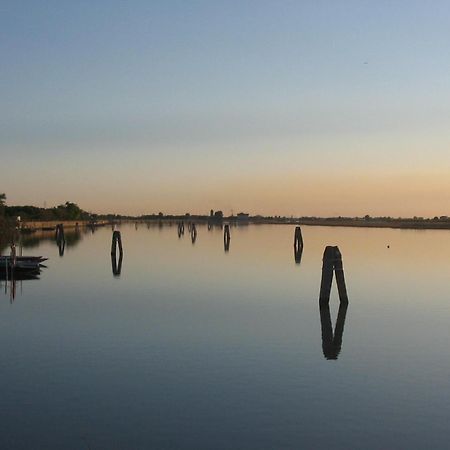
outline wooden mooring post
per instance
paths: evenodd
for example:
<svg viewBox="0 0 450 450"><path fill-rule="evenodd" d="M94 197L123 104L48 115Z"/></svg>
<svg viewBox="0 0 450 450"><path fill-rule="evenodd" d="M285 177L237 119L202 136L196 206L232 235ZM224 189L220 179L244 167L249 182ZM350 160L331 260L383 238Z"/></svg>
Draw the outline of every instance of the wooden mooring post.
<svg viewBox="0 0 450 450"><path fill-rule="evenodd" d="M65 242L64 227L65 226L61 223L56 225L55 236L55 238L58 243L61 242Z"/></svg>
<svg viewBox="0 0 450 450"><path fill-rule="evenodd" d="M123 255L123 250L120 231L115 231L113 232L112 239L111 251L111 255L116 255L117 253L117 247L119 251L119 256L122 257Z"/></svg>
<svg viewBox="0 0 450 450"><path fill-rule="evenodd" d="M225 252L228 252L230 247L230 242L231 238L229 226L228 224L224 226L224 248Z"/></svg>
<svg viewBox="0 0 450 450"><path fill-rule="evenodd" d="M190 224L190 230L192 243L194 244L196 240L197 236L197 231L195 223L191 223L193 224Z"/></svg>
<svg viewBox="0 0 450 450"><path fill-rule="evenodd" d="M345 282L343 265L341 252L337 246L327 246L324 251L323 258L322 275L319 299L319 304L321 308L329 305L330 296L333 277L333 272L335 273L339 296L340 303L346 305L348 304L348 297Z"/></svg>
<svg viewBox="0 0 450 450"><path fill-rule="evenodd" d="M182 237L180 236L184 235L184 222L182 221L178 223L178 237Z"/></svg>
<svg viewBox="0 0 450 450"><path fill-rule="evenodd" d="M303 249L303 241L302 234L300 226L298 226L295 228L294 239L294 248L298 251L301 249L299 248Z"/></svg>

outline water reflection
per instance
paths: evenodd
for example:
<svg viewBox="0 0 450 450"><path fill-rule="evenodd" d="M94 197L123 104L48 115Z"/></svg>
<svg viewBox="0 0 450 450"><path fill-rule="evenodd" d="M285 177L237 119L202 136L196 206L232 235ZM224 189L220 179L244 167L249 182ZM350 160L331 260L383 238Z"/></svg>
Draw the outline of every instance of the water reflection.
<svg viewBox="0 0 450 450"><path fill-rule="evenodd" d="M34 248L39 246L42 242L51 241L53 242L55 239L55 232L52 230L46 230L44 231L37 231L32 233L26 234L22 234L22 244L23 248ZM87 233L89 231L88 228L76 228L74 229L65 231L64 235L65 245L68 247L75 247L81 242L83 234Z"/></svg>
<svg viewBox="0 0 450 450"><path fill-rule="evenodd" d="M66 242L65 240L61 240L57 241L58 251L59 249L59 256L62 257L64 256L64 254Z"/></svg>
<svg viewBox="0 0 450 450"><path fill-rule="evenodd" d="M294 245L294 259L295 263L299 265L301 262L303 250L303 247L299 248L296 248Z"/></svg>
<svg viewBox="0 0 450 450"><path fill-rule="evenodd" d="M337 360L341 350L345 322L348 305L341 303L339 308L334 331L333 333L330 310L329 305L320 307L321 330L322 334L322 348L324 356L327 360Z"/></svg>
<svg viewBox="0 0 450 450"><path fill-rule="evenodd" d="M114 277L120 277L122 268L123 255L124 254L120 252L118 262L117 259L117 254L115 254L117 253L111 254L111 260L112 272Z"/></svg>

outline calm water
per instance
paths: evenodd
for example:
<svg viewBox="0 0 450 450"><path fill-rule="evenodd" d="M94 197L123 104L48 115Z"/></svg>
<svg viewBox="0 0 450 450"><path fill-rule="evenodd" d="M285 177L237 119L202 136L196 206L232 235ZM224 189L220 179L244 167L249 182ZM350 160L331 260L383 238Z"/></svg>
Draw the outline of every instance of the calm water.
<svg viewBox="0 0 450 450"><path fill-rule="evenodd" d="M113 277L110 255L111 228L69 236L62 258L53 239L31 239L23 253L50 257L40 279L17 282L14 302L2 281L0 297L0 315L1 449L363 449L448 449L448 423L450 419L450 232L302 227L305 246L300 265L294 262L292 226L252 226L232 228L230 250L224 253L222 230L199 226L195 245L187 234L179 240L176 227L121 226L124 254L120 277ZM322 342L322 330L318 304L323 249L327 245L338 245L342 253L349 297L341 348L336 360L326 358L340 346ZM339 303L335 285L330 300L331 322L335 325Z"/></svg>

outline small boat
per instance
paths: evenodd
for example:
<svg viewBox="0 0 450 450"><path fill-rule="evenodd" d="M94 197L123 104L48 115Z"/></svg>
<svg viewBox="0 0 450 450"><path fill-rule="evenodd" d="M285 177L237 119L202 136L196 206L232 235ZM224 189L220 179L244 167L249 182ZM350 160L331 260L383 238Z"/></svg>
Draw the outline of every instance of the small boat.
<svg viewBox="0 0 450 450"><path fill-rule="evenodd" d="M49 259L41 256L16 256L16 262L38 262L40 263L45 261ZM6 261L10 261L11 260L11 256L0 256L0 265L1 263L5 264Z"/></svg>
<svg viewBox="0 0 450 450"><path fill-rule="evenodd" d="M18 256L14 258L10 256L0 256L0 273L6 274L8 271L8 274L20 272L35 272L39 273L43 262L48 259L41 256Z"/></svg>

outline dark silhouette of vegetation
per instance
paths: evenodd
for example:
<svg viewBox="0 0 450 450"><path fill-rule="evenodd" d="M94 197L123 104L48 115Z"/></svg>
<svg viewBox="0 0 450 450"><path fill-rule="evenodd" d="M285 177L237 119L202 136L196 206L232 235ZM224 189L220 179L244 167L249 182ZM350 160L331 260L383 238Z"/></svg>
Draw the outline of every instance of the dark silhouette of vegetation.
<svg viewBox="0 0 450 450"><path fill-rule="evenodd" d="M4 193L0 193L0 252L4 248L10 243L13 238L14 229L13 222L5 217L6 201L6 196Z"/></svg>
<svg viewBox="0 0 450 450"><path fill-rule="evenodd" d="M4 208L6 217L15 218L20 216L22 220L42 221L69 220L89 220L93 216L88 213L89 212L83 211L76 203L68 202L51 208L41 208L33 206L7 206Z"/></svg>

